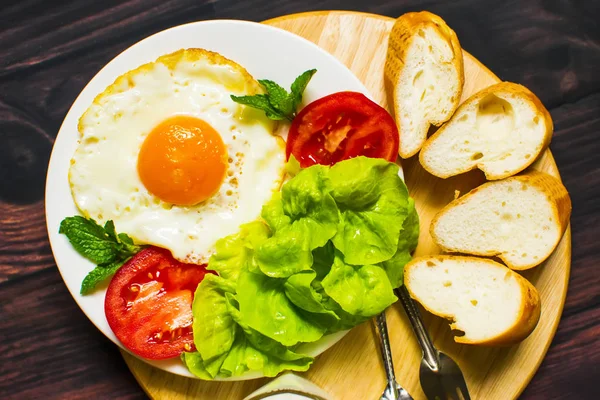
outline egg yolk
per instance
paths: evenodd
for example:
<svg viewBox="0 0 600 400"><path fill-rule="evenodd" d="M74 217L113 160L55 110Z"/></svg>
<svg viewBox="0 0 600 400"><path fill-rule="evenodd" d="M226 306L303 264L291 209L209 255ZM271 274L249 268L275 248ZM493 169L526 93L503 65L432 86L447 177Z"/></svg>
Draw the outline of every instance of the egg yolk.
<svg viewBox="0 0 600 400"><path fill-rule="evenodd" d="M139 177L148 191L165 202L181 205L193 205L206 200L218 191L224 179L227 169L227 151L222 139L218 132L206 122L197 118L186 116L176 116L163 121L150 132L144 141L139 153L137 166Z"/></svg>

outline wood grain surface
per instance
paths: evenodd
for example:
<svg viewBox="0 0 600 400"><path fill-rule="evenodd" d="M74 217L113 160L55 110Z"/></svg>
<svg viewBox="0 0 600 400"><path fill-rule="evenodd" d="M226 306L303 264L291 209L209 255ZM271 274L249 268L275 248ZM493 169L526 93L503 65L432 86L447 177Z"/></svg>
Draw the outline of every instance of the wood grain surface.
<svg viewBox="0 0 600 400"><path fill-rule="evenodd" d="M537 94L551 111L556 129L551 147L572 200L573 259L567 301L554 342L536 375L521 397L528 399L593 399L599 397L600 331L599 256L600 194L600 58L599 1L514 1L470 0L386 1L281 0L147 1L80 1L4 0L0 6L0 212L0 399L85 399L89 398L134 399L146 397L127 369L115 347L97 331L71 299L55 267L46 236L43 203L45 174L52 143L64 116L79 92L103 65L131 44L163 29L191 21L218 18L238 18L258 21L290 13L319 9L353 9L397 17L407 11L426 9L441 15L458 34L461 45L503 79L525 84Z"/></svg>
<svg viewBox="0 0 600 400"><path fill-rule="evenodd" d="M468 346L454 343L447 322L424 313L426 326L436 347L456 360L462 368L472 399L501 400L515 398L521 393L537 369L553 337L561 314L566 293L571 258L571 233L569 229L551 257L541 266L523 274L533 283L540 293L542 312L538 325L530 337L519 345L501 349L497 348ZM311 40L343 62L362 81L378 103L389 108L383 78L383 70L387 49L388 36L394 22L391 18L370 14L342 11L325 11L289 15L264 22L285 29ZM377 337L371 324L367 322L355 328L331 349L319 357L304 376L321 387L335 399L375 399L385 386L385 374L377 346ZM430 222L437 212L454 198L456 189L464 193L477 186L485 180L482 173L478 171L444 180L432 176L422 168L415 156L403 162L405 176L410 195L414 198L422 229L415 255L437 254L440 250L433 242L429 232ZM142 361L122 352L135 377L151 398L170 400L203 399L241 399L267 381L245 382L208 382L173 376L150 366ZM397 304L388 309L387 316L397 381L417 400L426 399L419 383L418 373L422 353L403 312ZM461 101L500 80L469 54L464 54L465 82ZM534 164L533 168L558 176L558 170L548 149Z"/></svg>

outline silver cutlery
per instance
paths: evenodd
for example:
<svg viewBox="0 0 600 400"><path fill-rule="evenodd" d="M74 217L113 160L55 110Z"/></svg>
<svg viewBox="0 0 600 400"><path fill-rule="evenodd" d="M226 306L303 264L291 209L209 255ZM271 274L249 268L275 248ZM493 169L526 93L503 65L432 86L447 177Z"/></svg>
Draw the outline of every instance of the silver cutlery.
<svg viewBox="0 0 600 400"><path fill-rule="evenodd" d="M389 339L385 314L385 311L376 317L376 321L377 329L379 333L382 356L387 379L388 383L380 399L381 400L413 400L406 390L399 385L396 380L394 370L390 344Z"/></svg>
<svg viewBox="0 0 600 400"><path fill-rule="evenodd" d="M424 393L429 400L471 400L464 377L457 363L448 356L435 348L426 330L420 313L415 303L410 296L405 286L402 286L395 290L401 302L410 321L415 334L423 351L423 356L420 367L420 382Z"/></svg>

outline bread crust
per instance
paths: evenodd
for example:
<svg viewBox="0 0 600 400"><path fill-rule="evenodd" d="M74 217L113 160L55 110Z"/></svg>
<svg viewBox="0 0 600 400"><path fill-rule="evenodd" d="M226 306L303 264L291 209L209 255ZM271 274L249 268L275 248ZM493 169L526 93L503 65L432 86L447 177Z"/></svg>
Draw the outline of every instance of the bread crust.
<svg viewBox="0 0 600 400"><path fill-rule="evenodd" d="M446 178L464 173L475 169L479 169L484 172L487 180L495 180L507 178L524 170L534 162L539 156L550 144L553 132L553 122L550 114L541 101L536 95L523 85L510 82L500 82L477 92L460 105L452 117L431 136L426 141L423 145L419 156L419 160L424 169L433 175L442 178ZM445 174L436 170L424 160L424 155L433 144L438 137L443 134L447 126L453 122L454 118L460 118L461 112L474 103L478 103L489 95L499 93L503 93L516 95L523 98L537 110L536 116L540 117L544 121L545 127L545 134L540 146L532 156L528 159L524 159L522 164L517 168L502 174L494 174L486 171L484 163L478 163L450 174Z"/></svg>
<svg viewBox="0 0 600 400"><path fill-rule="evenodd" d="M423 133L424 143L430 124L438 126L450 119L459 104L462 93L464 82L463 54L456 34L445 22L441 17L426 11L421 12L412 12L404 14L397 19L390 33L388 48L384 70L384 81L388 97L391 97L389 104L393 104L395 119L399 130L400 140L402 140L402 135L400 121L400 105L396 103L397 93L400 86L398 79L405 65L404 61L413 39L419 30L426 27L435 29L438 33L449 45L454 55L451 61L457 72L459 84L456 93L447 94L454 97L453 106L449 109L446 115L436 120L429 121ZM414 151L403 153L400 146L399 155L403 158L411 157L419 151L423 142Z"/></svg>
<svg viewBox="0 0 600 400"><path fill-rule="evenodd" d="M454 321L454 315L445 315L424 305L416 294L412 291L409 283L412 270L412 268L423 262L431 261L436 262L442 262L446 260L452 260L464 262L470 262L474 261L486 263L495 268L501 268L508 274L516 279L521 290L522 299L517 317L511 327L493 337L483 340L474 340L470 339L466 336L454 336L455 342L466 344L486 346L507 346L512 345L521 341L528 337L533 331L537 325L541 314L541 306L539 294L533 285L527 280L520 275L501 264L490 259L466 256L446 255L438 255L436 256L427 256L415 258L404 266L404 282L408 291L412 298L419 302L426 310L435 315L449 320ZM455 324L451 322L450 327L454 330Z"/></svg>
<svg viewBox="0 0 600 400"><path fill-rule="evenodd" d="M565 187L559 179L543 172L535 170L529 170L519 175L505 179L507 180L513 180L536 187L545 194L546 194L552 208L552 212L560 225L560 234L555 242L549 250L548 253L541 257L534 263L523 265L515 265L508 260L500 250L491 249L486 252L468 252L464 249L452 248L444 246L441 239L435 232L435 227L442 216L449 210L454 207L467 203L472 195L489 187L495 185L497 181L487 182L476 188L459 198L454 200L447 205L434 216L430 225L430 234L436 245L446 252L465 253L481 256L497 256L510 268L514 270L524 270L532 268L544 262L555 250L563 236L569 223L572 206L569 194Z"/></svg>

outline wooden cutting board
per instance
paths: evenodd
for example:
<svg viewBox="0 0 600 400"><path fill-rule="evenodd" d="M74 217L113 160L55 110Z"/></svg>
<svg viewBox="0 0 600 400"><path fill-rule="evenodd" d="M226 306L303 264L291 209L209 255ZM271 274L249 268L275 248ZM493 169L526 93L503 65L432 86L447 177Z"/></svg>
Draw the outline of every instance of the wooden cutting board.
<svg viewBox="0 0 600 400"><path fill-rule="evenodd" d="M436 346L456 360L462 368L473 399L504 400L517 397L530 381L541 362L556 331L565 300L570 269L571 251L571 232L569 227L555 252L544 264L522 274L536 286L540 293L542 305L541 320L532 335L520 344L509 348L484 348L455 344L446 321L424 312L425 322ZM263 22L282 28L304 37L328 51L349 67L366 86L381 105L388 106L383 81L383 70L389 33L394 19L377 15L353 12L324 11L290 15ZM336 399L378 399L385 386L385 377L374 329L370 322L355 328L332 348L317 358L311 369L302 375L321 387ZM151 398L165 400L196 399L241 399L265 383L266 379L237 382L208 382L181 377L154 368L122 351L126 362L139 383ZM416 255L439 254L428 232L430 221L437 211L453 199L456 189L463 193L484 182L483 175L478 171L444 180L433 177L422 169L417 158L413 157L403 162L407 186L415 200L421 223L421 232ZM397 380L416 399L425 399L418 379L421 351L401 307L396 303L387 312ZM465 83L462 100L499 80L494 74L469 54L464 52ZM532 167L559 177L558 169L548 149Z"/></svg>

